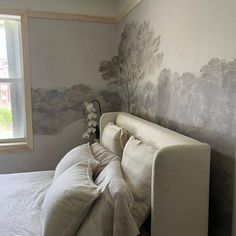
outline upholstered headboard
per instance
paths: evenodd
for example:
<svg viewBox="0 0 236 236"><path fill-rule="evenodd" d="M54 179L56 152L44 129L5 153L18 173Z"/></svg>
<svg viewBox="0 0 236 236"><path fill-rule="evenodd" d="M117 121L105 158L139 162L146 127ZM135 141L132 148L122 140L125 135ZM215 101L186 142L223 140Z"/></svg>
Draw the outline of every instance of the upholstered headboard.
<svg viewBox="0 0 236 236"><path fill-rule="evenodd" d="M108 122L112 122L125 129L131 134L143 142L156 147L158 151L153 163L152 180L152 194L151 198L152 202L151 212L152 218L152 236L208 236L208 213L209 191L210 154L210 146L201 142L165 128L127 113L119 112L115 113L106 113L102 115L100 122L100 128L101 136L104 128Z"/></svg>

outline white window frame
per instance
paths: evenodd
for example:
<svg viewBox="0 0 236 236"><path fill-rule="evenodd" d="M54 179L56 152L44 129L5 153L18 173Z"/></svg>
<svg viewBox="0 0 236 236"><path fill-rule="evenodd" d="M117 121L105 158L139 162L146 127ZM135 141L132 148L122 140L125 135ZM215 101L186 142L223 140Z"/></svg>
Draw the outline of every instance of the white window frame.
<svg viewBox="0 0 236 236"><path fill-rule="evenodd" d="M4 15L15 16L21 16L21 24L22 46L22 61L24 84L24 93L25 115L25 125L26 130L24 139L15 139L5 140L1 139L0 144L0 152L10 152L33 151L33 139L32 116L32 109L31 94L30 71L29 49L29 45L28 22L28 16L27 12L10 10L0 10L0 14Z"/></svg>

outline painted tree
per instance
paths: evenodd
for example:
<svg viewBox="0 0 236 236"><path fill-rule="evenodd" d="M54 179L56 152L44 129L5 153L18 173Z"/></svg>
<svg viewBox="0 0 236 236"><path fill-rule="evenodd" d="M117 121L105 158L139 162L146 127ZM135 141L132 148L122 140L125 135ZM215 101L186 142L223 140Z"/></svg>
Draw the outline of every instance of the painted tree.
<svg viewBox="0 0 236 236"><path fill-rule="evenodd" d="M155 72L156 68L159 67L163 57L163 54L159 52L160 42L160 36L155 36L154 32L150 26L150 23L145 21L141 24L134 22L126 24L123 30L118 48L118 54L109 61L103 61L100 66L99 70L101 73L104 80L108 82L108 86L113 87L119 87L123 90L125 98L127 103L127 108L130 112L133 101L135 93L141 80L143 80L147 74L151 72Z"/></svg>

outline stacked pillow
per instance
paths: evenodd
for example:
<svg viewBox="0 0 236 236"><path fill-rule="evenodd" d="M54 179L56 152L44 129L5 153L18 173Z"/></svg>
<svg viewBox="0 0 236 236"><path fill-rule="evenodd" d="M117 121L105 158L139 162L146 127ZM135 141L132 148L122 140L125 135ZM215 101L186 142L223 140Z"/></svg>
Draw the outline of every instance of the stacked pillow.
<svg viewBox="0 0 236 236"><path fill-rule="evenodd" d="M113 236L127 235L132 236L140 234L132 214L131 210L133 206L134 200L132 193L129 188L123 176L121 169L121 164L119 160L115 160L105 167L98 177L95 182L99 186L108 186L110 194L113 200L114 212L113 220L114 218L113 227Z"/></svg>
<svg viewBox="0 0 236 236"><path fill-rule="evenodd" d="M102 190L102 194L96 202L90 212L81 226L78 232L77 236L103 236L108 235L119 236L124 235L135 236L139 234L139 231L131 213L131 209L133 205L133 197L131 192L129 188L124 179L121 171L120 160L112 160L101 172L95 181L95 182Z"/></svg>
<svg viewBox="0 0 236 236"><path fill-rule="evenodd" d="M90 149L89 143L86 144L78 146L67 153L63 158L58 164L55 170L55 174L54 177L56 178L66 170L73 165L83 161L90 160L90 161L92 165L93 169L95 169L99 163L94 157Z"/></svg>
<svg viewBox="0 0 236 236"><path fill-rule="evenodd" d="M151 182L152 168L153 160L157 153L157 149L144 143L137 139L132 135L128 141L128 132L112 123L108 123L104 129L102 136L102 145L108 149L122 158L121 164L124 177L134 197L134 203L132 209L132 214L139 228L143 224L150 212L151 202Z"/></svg>
<svg viewBox="0 0 236 236"><path fill-rule="evenodd" d="M92 177L94 168L100 163L93 157L88 143L75 148L66 154L56 167L54 179L52 184L46 193L43 205L43 235L48 236L57 235L70 236L76 233L78 228L88 213L93 203L99 195L100 192L97 186L93 181Z"/></svg>
<svg viewBox="0 0 236 236"><path fill-rule="evenodd" d="M93 183L92 176L92 163L89 161L85 161L76 164L66 170L59 176L55 179L50 187L47 192L44 200L43 209L43 235L46 236L58 235L68 236L75 235L78 228L90 210L93 203L99 195L99 191L97 185Z"/></svg>
<svg viewBox="0 0 236 236"><path fill-rule="evenodd" d="M151 202L151 186L152 166L154 157L156 156L157 150L153 147L141 142L133 136L131 136L125 147L122 159L122 164L121 162L124 177L134 197L134 204L132 210L132 214L139 228L143 224L150 212Z"/></svg>
<svg viewBox="0 0 236 236"><path fill-rule="evenodd" d="M121 157L123 153L123 150L127 141L128 141L129 136L128 133L124 129L117 126L113 123L111 122L109 122L105 127L103 131L102 136L101 144L109 150Z"/></svg>
<svg viewBox="0 0 236 236"><path fill-rule="evenodd" d="M93 154L95 158L99 163L96 168L94 172L94 178L98 178L97 177L101 172L111 161L116 160L120 160L121 162L121 157L120 157L112 152L110 151L106 148L100 144L99 143L95 143L90 146L90 147Z"/></svg>

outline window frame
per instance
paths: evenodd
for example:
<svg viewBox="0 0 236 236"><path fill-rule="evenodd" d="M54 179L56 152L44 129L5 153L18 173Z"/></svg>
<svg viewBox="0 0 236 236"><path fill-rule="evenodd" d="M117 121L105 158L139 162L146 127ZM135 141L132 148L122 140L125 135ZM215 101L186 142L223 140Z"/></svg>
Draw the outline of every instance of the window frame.
<svg viewBox="0 0 236 236"><path fill-rule="evenodd" d="M32 116L32 108L31 93L30 70L29 48L29 44L28 21L28 16L27 12L25 12L18 10L4 10L0 9L0 15L21 16L21 30L22 52L22 61L24 88L24 93L25 115L25 121L26 129L25 138L11 139L7 140L1 139L0 146L0 152L16 152L33 151L33 139Z"/></svg>

